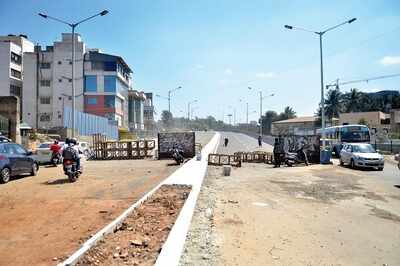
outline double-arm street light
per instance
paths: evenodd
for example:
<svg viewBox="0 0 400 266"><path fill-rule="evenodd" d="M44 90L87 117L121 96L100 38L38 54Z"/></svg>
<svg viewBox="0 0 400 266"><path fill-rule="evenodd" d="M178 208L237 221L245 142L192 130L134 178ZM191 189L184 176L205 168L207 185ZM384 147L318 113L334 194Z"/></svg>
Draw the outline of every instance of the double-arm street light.
<svg viewBox="0 0 400 266"><path fill-rule="evenodd" d="M321 93L321 112L322 130L321 128L322 134L322 150L325 151L325 116L324 95L324 89L323 68L323 57L322 40L322 36L326 33L343 25L353 23L356 19L357 18L353 18L351 19L346 21L329 28L323 31L314 31L298 27L287 25L284 26L286 29L303 31L316 34L319 36L320 52L320 71Z"/></svg>
<svg viewBox="0 0 400 266"><path fill-rule="evenodd" d="M260 99L259 97L260 105L260 123L259 134L262 138L263 131L262 133L262 125L263 127L262 118L262 113L263 107L262 102L263 104L263 99L264 99L268 97L273 97L274 95L274 93L264 96L263 97L262 90L259 90L259 95ZM248 87L249 90L253 90L253 88L252 87Z"/></svg>
<svg viewBox="0 0 400 266"><path fill-rule="evenodd" d="M62 23L71 27L72 31L72 42L71 40L72 46L72 73L71 77L72 81L72 137L76 136L75 135L75 82L74 76L75 62L75 28L82 23L94 18L98 16L103 16L109 13L109 12L110 11L106 10L101 11L101 12L86 18L82 20L75 23L70 23L54 17L50 16L46 14L40 13L38 15L46 19L50 19L54 21Z"/></svg>
<svg viewBox="0 0 400 266"><path fill-rule="evenodd" d="M159 95L160 94L156 94L156 96L164 99L168 100L168 111L171 112L171 94L176 91L182 88L180 85L179 87L178 87L174 89L168 90L168 95L167 97Z"/></svg>

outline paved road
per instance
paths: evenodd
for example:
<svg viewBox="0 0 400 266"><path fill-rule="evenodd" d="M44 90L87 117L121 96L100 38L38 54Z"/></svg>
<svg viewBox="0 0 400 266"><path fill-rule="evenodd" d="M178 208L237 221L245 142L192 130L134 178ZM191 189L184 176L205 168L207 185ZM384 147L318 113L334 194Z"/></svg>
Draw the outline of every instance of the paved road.
<svg viewBox="0 0 400 266"><path fill-rule="evenodd" d="M272 152L272 146L266 143L263 143L263 145L260 149L258 146L258 140L254 138L244 134L239 133L227 132L221 132L221 134L220 145L218 149L218 153L231 154L235 152L242 151L265 151ZM227 148L223 146L224 142L224 138L226 138L226 136L229 140Z"/></svg>
<svg viewBox="0 0 400 266"><path fill-rule="evenodd" d="M220 145L218 149L218 153L231 154L238 151L258 151L260 150L272 152L273 147L265 142L262 148L258 148L258 144L256 139L247 135L239 133L227 132L221 132L221 136ZM400 171L397 166L391 163L387 162L383 171L367 170L352 170L355 171L359 171L366 175L371 177L375 176L381 179L385 182L396 184L400 184ZM230 140L227 148L223 146L225 136ZM332 159L334 165L339 165L339 161L336 159Z"/></svg>

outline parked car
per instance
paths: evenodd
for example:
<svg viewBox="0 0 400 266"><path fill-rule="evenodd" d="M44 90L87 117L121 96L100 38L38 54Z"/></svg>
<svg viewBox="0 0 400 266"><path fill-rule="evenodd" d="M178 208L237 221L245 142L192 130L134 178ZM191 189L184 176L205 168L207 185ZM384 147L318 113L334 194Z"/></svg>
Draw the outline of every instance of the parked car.
<svg viewBox="0 0 400 266"><path fill-rule="evenodd" d="M18 144L10 142L0 142L0 183L7 183L12 176L23 174L30 174L31 176L35 176L39 170L38 163L34 158L31 151L27 151L25 148Z"/></svg>
<svg viewBox="0 0 400 266"><path fill-rule="evenodd" d="M10 142L12 141L8 138L2 135L0 135L0 142Z"/></svg>
<svg viewBox="0 0 400 266"><path fill-rule="evenodd" d="M373 168L382 171L384 167L384 157L380 154L373 148L371 144L365 143L346 143L343 147L340 153L340 165L348 164L352 168L360 167L365 168Z"/></svg>
<svg viewBox="0 0 400 266"><path fill-rule="evenodd" d="M79 141L77 145L78 145L79 152L84 155L86 156L84 157L88 157L90 152L89 151L89 143L87 142L81 142Z"/></svg>

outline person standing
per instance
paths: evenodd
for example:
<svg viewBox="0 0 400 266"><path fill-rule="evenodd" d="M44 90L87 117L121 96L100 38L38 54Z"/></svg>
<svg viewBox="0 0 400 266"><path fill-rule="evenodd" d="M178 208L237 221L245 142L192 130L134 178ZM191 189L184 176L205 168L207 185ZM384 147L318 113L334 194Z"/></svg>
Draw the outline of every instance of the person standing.
<svg viewBox="0 0 400 266"><path fill-rule="evenodd" d="M224 147L227 147L228 145L229 139L226 137L225 136L224 143Z"/></svg>
<svg viewBox="0 0 400 266"><path fill-rule="evenodd" d="M259 147L262 147L262 137L260 134L258 138L258 143Z"/></svg>
<svg viewBox="0 0 400 266"><path fill-rule="evenodd" d="M281 162L280 161L280 154L279 149L280 149L279 145L280 147L279 139L277 138L275 138L274 143L273 153L274 155L274 168L280 167Z"/></svg>

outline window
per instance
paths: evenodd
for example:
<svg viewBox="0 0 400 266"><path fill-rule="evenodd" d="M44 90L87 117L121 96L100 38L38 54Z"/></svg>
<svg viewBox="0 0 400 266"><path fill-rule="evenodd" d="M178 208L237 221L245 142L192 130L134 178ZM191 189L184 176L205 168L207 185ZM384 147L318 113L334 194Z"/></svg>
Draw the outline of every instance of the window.
<svg viewBox="0 0 400 266"><path fill-rule="evenodd" d="M91 69L94 70L103 70L103 62L97 61L92 61L91 64Z"/></svg>
<svg viewBox="0 0 400 266"><path fill-rule="evenodd" d="M13 52L11 52L11 62L15 63L20 65L21 63L21 56Z"/></svg>
<svg viewBox="0 0 400 266"><path fill-rule="evenodd" d="M62 61L58 61L58 65L61 65L62 63Z"/></svg>
<svg viewBox="0 0 400 266"><path fill-rule="evenodd" d="M115 106L115 96L104 96L105 102L104 106L107 108L114 108Z"/></svg>
<svg viewBox="0 0 400 266"><path fill-rule="evenodd" d="M62 79L58 79L58 80L61 84L62 80Z"/></svg>
<svg viewBox="0 0 400 266"><path fill-rule="evenodd" d="M44 96L40 97L40 104L50 104L50 97L48 96Z"/></svg>
<svg viewBox="0 0 400 266"><path fill-rule="evenodd" d="M40 121L43 122L47 122L51 121L51 115L48 113L42 113L40 116Z"/></svg>
<svg viewBox="0 0 400 266"><path fill-rule="evenodd" d="M50 82L51 84L50 80L41 80L40 83L40 85L46 87L50 87Z"/></svg>
<svg viewBox="0 0 400 266"><path fill-rule="evenodd" d="M89 97L87 100L87 104L92 105L96 105L97 103L97 98L95 97Z"/></svg>
<svg viewBox="0 0 400 266"><path fill-rule="evenodd" d="M40 64L40 68L43 69L50 69L51 65L49 62L41 62Z"/></svg>
<svg viewBox="0 0 400 266"><path fill-rule="evenodd" d="M104 91L107 92L116 92L116 76L104 76Z"/></svg>
<svg viewBox="0 0 400 266"><path fill-rule="evenodd" d="M27 151L24 148L17 144L9 144L14 151L15 154L22 155L26 155Z"/></svg>
<svg viewBox="0 0 400 266"><path fill-rule="evenodd" d="M117 66L116 62L104 62L104 71L115 71L117 70Z"/></svg>
<svg viewBox="0 0 400 266"><path fill-rule="evenodd" d="M10 85L10 95L19 96L21 96L21 87L14 85Z"/></svg>
<svg viewBox="0 0 400 266"><path fill-rule="evenodd" d="M93 75L88 75L86 76L85 77L85 87L84 91L87 92L96 92L97 90L97 76Z"/></svg>
<svg viewBox="0 0 400 266"><path fill-rule="evenodd" d="M19 71L12 69L11 70L11 76L16 78L21 79L22 76L20 71Z"/></svg>

